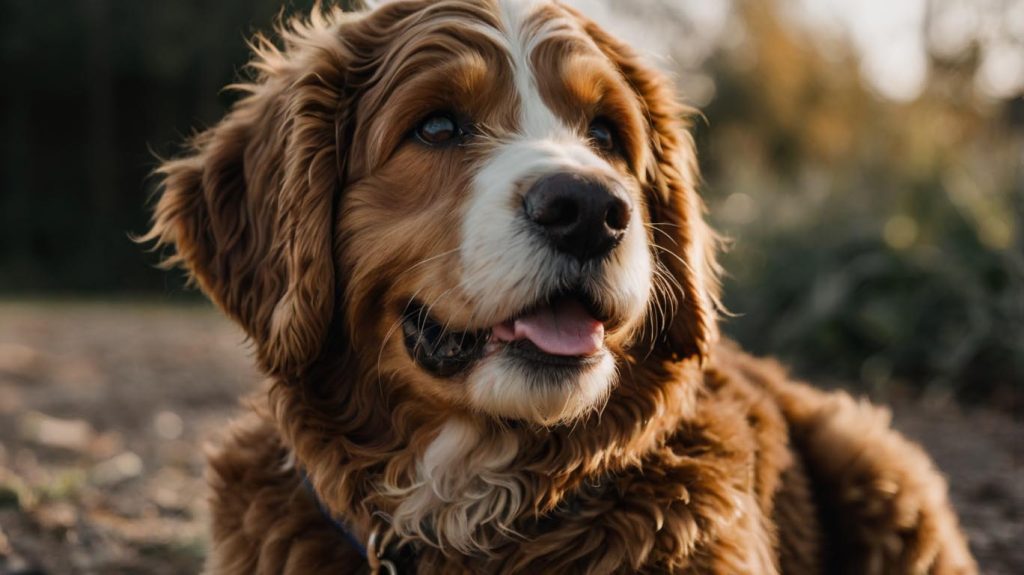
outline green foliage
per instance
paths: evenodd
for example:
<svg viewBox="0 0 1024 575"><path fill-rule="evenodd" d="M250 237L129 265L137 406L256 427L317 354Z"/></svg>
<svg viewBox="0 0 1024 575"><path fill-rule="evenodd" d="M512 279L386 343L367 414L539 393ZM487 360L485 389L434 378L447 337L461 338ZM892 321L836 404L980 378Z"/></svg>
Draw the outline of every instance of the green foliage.
<svg viewBox="0 0 1024 575"><path fill-rule="evenodd" d="M794 229L780 230L767 226L747 230L725 261L733 276L727 285L727 304L738 316L726 322L726 330L753 350L781 355L795 362L802 372L858 380L875 389L896 378L917 384L930 383L952 387L959 393L984 396L1016 389L1024 379L1024 262L1021 253L984 246L967 220L959 216L940 190L928 190L921 199L933 203L919 213L931 213L933 218L950 217L945 233L934 241L901 248L887 244L877 218L859 217L847 219L849 213L831 203L813 221Z"/></svg>
<svg viewBox="0 0 1024 575"><path fill-rule="evenodd" d="M1024 189L1021 160L1024 147L1020 102L988 102L971 91L974 61L935 62L928 89L913 103L892 103L876 97L857 81L857 62L851 56L828 62L807 47L810 40L785 27L763 4L749 4L742 14L749 43L714 59L712 69L724 94L707 108L708 126L701 135L711 219L735 241L723 264L731 275L726 284L726 305L734 314L724 329L751 350L784 356L804 374L861 382L876 391L894 381L945 388L964 396L1020 398L1024 376L1024 247L1021 236Z"/></svg>

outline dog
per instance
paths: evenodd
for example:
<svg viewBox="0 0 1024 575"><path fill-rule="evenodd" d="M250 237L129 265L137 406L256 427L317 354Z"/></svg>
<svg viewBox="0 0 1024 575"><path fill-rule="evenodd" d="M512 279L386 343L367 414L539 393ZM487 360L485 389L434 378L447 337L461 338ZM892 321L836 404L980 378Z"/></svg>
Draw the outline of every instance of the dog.
<svg viewBox="0 0 1024 575"><path fill-rule="evenodd" d="M704 220L690 116L665 77L575 9L547 0L396 0L354 13L326 7L280 24L276 41L256 36L250 83L234 86L245 93L220 122L193 138L186 153L160 165L161 190L148 240L169 250L166 266L181 266L208 297L247 332L266 382L208 459L213 536L206 569L212 573L906 573L963 574L977 572L940 476L921 449L890 429L887 412L839 392L827 393L794 381L773 361L751 357L718 334L719 294L716 236Z"/></svg>

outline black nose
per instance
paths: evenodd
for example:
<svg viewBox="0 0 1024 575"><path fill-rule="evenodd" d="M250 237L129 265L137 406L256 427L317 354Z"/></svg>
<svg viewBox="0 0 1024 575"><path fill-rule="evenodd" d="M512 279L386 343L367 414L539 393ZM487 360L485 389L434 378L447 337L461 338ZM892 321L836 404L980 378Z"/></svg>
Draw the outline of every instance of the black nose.
<svg viewBox="0 0 1024 575"><path fill-rule="evenodd" d="M572 256L582 262L605 256L621 241L629 224L631 207L624 193L600 178L574 173L557 173L543 177L533 184L524 197L524 206L527 217L541 227L550 241L557 250Z"/></svg>

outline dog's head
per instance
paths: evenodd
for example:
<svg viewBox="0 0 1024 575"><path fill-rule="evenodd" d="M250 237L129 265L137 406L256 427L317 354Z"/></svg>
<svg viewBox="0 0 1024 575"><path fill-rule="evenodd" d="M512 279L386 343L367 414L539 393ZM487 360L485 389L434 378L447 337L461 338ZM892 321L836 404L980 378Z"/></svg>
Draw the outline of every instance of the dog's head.
<svg viewBox="0 0 1024 575"><path fill-rule="evenodd" d="M190 155L166 163L152 237L176 249L172 261L185 266L207 294L249 332L263 370L282 380L300 380L310 368L340 348L329 340L341 337L351 365L379 385L398 386L430 404L545 425L569 421L601 407L628 362L701 357L715 336L713 239L702 219L692 142L685 128L685 110L674 98L668 82L586 18L561 4L521 0L407 0L386 3L366 13L328 12L284 27L282 47L257 39L254 81L241 87L248 92L220 123L196 137Z"/></svg>

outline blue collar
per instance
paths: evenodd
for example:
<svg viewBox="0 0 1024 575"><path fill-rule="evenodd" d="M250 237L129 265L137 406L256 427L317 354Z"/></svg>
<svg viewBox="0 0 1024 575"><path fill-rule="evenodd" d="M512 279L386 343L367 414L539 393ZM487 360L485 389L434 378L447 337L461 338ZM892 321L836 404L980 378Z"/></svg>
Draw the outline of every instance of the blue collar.
<svg viewBox="0 0 1024 575"><path fill-rule="evenodd" d="M390 555L382 550L375 549L376 561L371 561L367 547L353 533L346 523L332 513L318 495L304 469L298 467L302 483L325 519L349 542L371 566L371 572L375 573L382 572L388 575L398 575L399 571L398 566L410 572L415 572L414 568L415 552L408 546L403 546L397 556ZM371 547L373 539L371 535ZM377 566L376 571L373 564Z"/></svg>
<svg viewBox="0 0 1024 575"><path fill-rule="evenodd" d="M299 472L304 486L313 499L322 515L329 521L362 556L364 559L368 559L368 553L366 547L352 532L345 523L331 513L331 512L319 497L304 469L299 468Z"/></svg>

